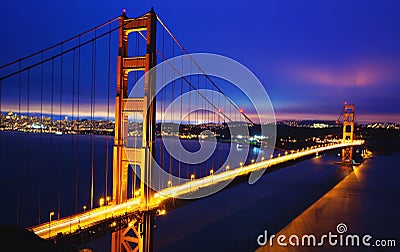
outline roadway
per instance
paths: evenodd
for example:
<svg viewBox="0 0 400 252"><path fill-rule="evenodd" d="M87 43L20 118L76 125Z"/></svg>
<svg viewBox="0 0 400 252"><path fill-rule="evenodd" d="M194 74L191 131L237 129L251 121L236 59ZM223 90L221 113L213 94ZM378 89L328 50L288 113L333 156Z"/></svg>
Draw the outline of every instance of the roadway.
<svg viewBox="0 0 400 252"><path fill-rule="evenodd" d="M301 151L292 151L280 156L243 166L227 169L221 172L187 182L186 183L166 188L158 192L154 196L154 201L150 208L157 208L163 201L172 197L177 197L186 195L201 188L205 188L227 180L232 180L232 178L245 175L251 172L268 168L279 164L331 150L351 146L363 145L363 140L358 140L352 142L323 144L311 147ZM124 214L142 210L140 203L140 198L138 197L118 205L107 205L73 215L65 217L35 226L29 229L42 238L46 239L55 237L59 233L70 233L79 229L83 229L90 226L94 223L98 223L109 218L124 215Z"/></svg>

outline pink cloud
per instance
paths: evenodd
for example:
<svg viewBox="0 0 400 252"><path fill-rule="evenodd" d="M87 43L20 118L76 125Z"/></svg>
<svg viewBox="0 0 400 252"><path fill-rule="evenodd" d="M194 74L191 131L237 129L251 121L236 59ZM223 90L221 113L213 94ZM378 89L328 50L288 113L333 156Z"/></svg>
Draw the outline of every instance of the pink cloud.
<svg viewBox="0 0 400 252"><path fill-rule="evenodd" d="M306 82L312 84L328 86L345 87L361 87L381 85L385 82L400 78L400 71L396 64L377 60L375 61L369 60L354 64L334 65L308 64L310 65L298 64L292 64L286 67L282 67L284 74L287 74L292 80Z"/></svg>

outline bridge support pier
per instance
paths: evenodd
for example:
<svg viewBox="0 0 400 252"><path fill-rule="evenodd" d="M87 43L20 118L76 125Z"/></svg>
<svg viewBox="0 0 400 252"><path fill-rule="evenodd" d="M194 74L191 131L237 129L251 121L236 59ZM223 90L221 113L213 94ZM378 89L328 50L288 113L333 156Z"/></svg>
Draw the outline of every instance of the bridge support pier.
<svg viewBox="0 0 400 252"><path fill-rule="evenodd" d="M148 211L144 213L144 218L143 222L147 224L145 225L143 225L142 236L143 234L142 239L143 239L142 246L143 246L141 251L153 251L153 246L152 239L154 230L155 222L155 215L153 211Z"/></svg>

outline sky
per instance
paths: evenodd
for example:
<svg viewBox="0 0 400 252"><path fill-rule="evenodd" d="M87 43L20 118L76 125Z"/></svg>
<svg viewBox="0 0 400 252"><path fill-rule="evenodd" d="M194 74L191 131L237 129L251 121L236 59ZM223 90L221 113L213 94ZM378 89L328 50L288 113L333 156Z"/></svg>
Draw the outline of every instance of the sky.
<svg viewBox="0 0 400 252"><path fill-rule="evenodd" d="M170 1L104 0L91 1L83 0L54 1L46 0L29 1L25 0L1 0L0 5L0 65L47 47L121 14L123 8L130 17L138 16L148 11L153 6L156 12L174 33L189 52L217 53L238 61L247 67L261 80L269 95L278 119L337 119L345 102L356 104L357 121L390 121L400 123L400 107L398 101L400 84L400 1L337 0L279 1L243 1L229 0L211 1L207 0L197 1L169 0Z"/></svg>

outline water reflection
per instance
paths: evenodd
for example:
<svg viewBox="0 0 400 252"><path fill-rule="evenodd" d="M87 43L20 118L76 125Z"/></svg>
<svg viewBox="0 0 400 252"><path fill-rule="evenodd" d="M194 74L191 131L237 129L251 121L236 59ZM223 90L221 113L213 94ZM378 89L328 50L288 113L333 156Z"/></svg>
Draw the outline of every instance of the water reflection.
<svg viewBox="0 0 400 252"><path fill-rule="evenodd" d="M338 234L336 229L338 224L342 223L346 225L348 229L344 235L349 234L358 234L361 236L367 233L376 238L393 238L398 233L392 224L393 221L398 223L397 216L393 219L389 216L394 216L399 206L398 202L394 208L393 201L387 198L388 192L386 188L388 185L393 188L393 184L382 183L383 179L392 176L388 171L393 172L393 165L400 162L392 158L384 157L379 157L386 166L382 166L374 160L368 160L360 165L351 167L345 166L340 167L340 171L345 177L342 181L287 225L274 235L285 235L287 238L294 234L299 236L312 234L319 238L323 235L329 233ZM318 251L322 250L335 251L355 251L360 250L365 251L365 247L354 248L350 247L330 246L328 242L324 242L322 248L294 246L283 247L278 245L275 238L271 246L269 242L264 246L258 248L256 252L269 251ZM399 187L397 182L396 190L390 193L396 195L399 191ZM399 173L397 168L396 173Z"/></svg>

